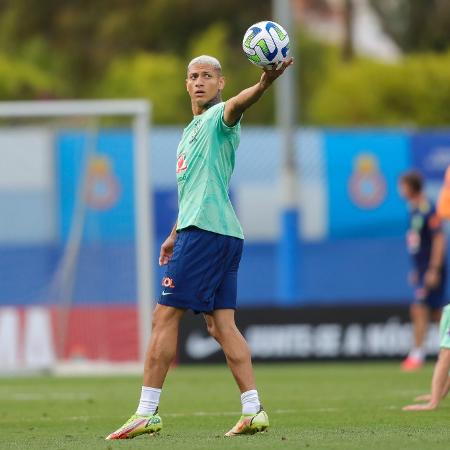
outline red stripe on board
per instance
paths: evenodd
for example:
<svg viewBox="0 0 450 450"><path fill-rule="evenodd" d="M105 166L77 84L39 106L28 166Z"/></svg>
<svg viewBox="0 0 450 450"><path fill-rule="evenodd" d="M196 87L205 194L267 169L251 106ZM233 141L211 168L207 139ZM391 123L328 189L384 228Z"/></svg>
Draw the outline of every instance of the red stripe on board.
<svg viewBox="0 0 450 450"><path fill-rule="evenodd" d="M67 311L51 308L52 320L55 339L55 348L59 359L87 359L111 361L116 362L137 361L139 357L138 328L137 311L135 306L109 306L105 307L91 306L76 306Z"/></svg>

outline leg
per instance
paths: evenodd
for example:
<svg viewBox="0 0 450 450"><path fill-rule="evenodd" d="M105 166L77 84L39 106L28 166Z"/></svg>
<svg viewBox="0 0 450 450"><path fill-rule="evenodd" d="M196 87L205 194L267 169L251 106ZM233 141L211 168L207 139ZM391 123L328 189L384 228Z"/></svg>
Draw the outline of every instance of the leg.
<svg viewBox="0 0 450 450"><path fill-rule="evenodd" d="M137 411L118 429L106 437L106 440L127 439L146 434L154 434L162 430L162 421L158 413L159 396L170 364L176 353L179 322L185 310L159 304L155 308L153 319L153 327L144 365L144 378L140 400Z"/></svg>
<svg viewBox="0 0 450 450"><path fill-rule="evenodd" d="M153 328L146 356L144 370L144 379L141 396L138 409L124 425L106 437L106 440L127 439L135 437L143 434L154 434L158 432L162 429L162 422L161 418L158 414L157 408L159 403L159 398L164 381L171 362L175 356L176 352L179 322L184 313L184 310L158 304L155 309L153 317Z"/></svg>
<svg viewBox="0 0 450 450"><path fill-rule="evenodd" d="M241 393L255 389L255 383L251 359L251 354L247 343L237 327L235 323L234 315L235 311L232 309L220 309L204 315L206 321L209 334L216 339L221 346L225 354L228 365L236 381Z"/></svg>
<svg viewBox="0 0 450 450"><path fill-rule="evenodd" d="M424 343L429 323L429 309L426 305L420 304L412 304L410 311L410 315L413 325L414 340L415 348L423 348Z"/></svg>
<svg viewBox="0 0 450 450"><path fill-rule="evenodd" d="M241 393L242 411L242 416L233 428L226 433L225 436L236 436L244 434L253 434L257 432L265 431L269 426L269 420L266 412L262 409L255 386L250 350L244 338L238 329L235 323L233 309L217 309L211 314L205 315L208 331L220 344L226 356L227 362L239 388Z"/></svg>
<svg viewBox="0 0 450 450"><path fill-rule="evenodd" d="M410 308L410 316L413 327L413 341L414 339L413 347L410 351L407 357L402 364L402 370L407 371L414 371L419 369L423 366L426 355L424 348L424 343L428 328L430 317L430 310L428 306L422 302L412 304Z"/></svg>
<svg viewBox="0 0 450 450"><path fill-rule="evenodd" d="M432 309L431 312L431 321L437 323L439 323L441 319L442 313L442 308L437 308L439 309Z"/></svg>
<svg viewBox="0 0 450 450"><path fill-rule="evenodd" d="M176 354L179 324L185 310L158 304L155 309L153 316L152 332L145 360L143 385L155 388L162 388L167 373L171 363Z"/></svg>

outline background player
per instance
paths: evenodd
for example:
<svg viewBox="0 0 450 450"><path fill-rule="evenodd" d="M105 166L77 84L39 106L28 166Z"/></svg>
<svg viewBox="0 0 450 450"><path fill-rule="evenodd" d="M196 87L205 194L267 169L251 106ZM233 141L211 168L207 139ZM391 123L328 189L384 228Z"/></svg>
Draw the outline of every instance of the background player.
<svg viewBox="0 0 450 450"><path fill-rule="evenodd" d="M399 186L400 193L407 202L410 208L410 222L407 237L407 245L411 258L413 267L409 277L415 291L415 297L410 309L410 314L413 325L414 345L409 354L402 364L403 370L409 371L421 368L426 357L424 345L430 319L437 322L440 318L442 307L446 304L445 297L446 271L446 240L441 225L441 219L437 216L434 206L426 197L423 192L423 183L422 176L416 170L404 174L400 179Z"/></svg>
<svg viewBox="0 0 450 450"><path fill-rule="evenodd" d="M242 415L238 422L226 435L249 434L266 429L269 424L267 415L261 406L255 384L250 351L244 338L235 325L234 312L236 307L237 273L242 251L243 233L230 201L228 193L230 178L234 168L236 150L239 144L241 118L244 111L256 102L294 60L288 58L278 70L264 70L259 82L223 103L221 95L225 82L219 61L211 56L201 56L191 61L188 67L186 85L191 101L193 120L185 129L177 151L177 175L179 210L177 223L161 248L160 265L167 265L160 300L154 311L152 331L144 369L144 380L137 412L120 428L106 439L123 439L158 432L163 426L157 409L162 387L169 367L176 353L179 322L187 309L204 313L208 331L221 345L232 373L241 392Z"/></svg>

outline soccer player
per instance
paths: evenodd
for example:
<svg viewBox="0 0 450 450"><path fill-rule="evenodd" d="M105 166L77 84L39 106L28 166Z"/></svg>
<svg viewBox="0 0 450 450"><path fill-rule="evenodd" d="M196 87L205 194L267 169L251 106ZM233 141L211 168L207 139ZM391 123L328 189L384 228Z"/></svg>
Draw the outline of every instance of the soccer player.
<svg viewBox="0 0 450 450"><path fill-rule="evenodd" d="M432 381L431 394L422 396L416 398L416 401L424 401L427 403L409 405L402 409L406 411L418 411L433 410L437 408L442 400L446 397L450 389L450 379L449 375L450 367L450 305L448 305L444 308L440 326L440 350L438 360L435 366Z"/></svg>
<svg viewBox="0 0 450 450"><path fill-rule="evenodd" d="M293 62L292 58L286 59L278 69L263 71L259 82L224 102L220 99L225 82L219 61L215 58L203 55L192 60L188 65L186 86L191 102L193 119L184 130L177 152L176 172L178 188L179 211L177 221L170 234L161 247L159 263L166 266L161 296L153 315L152 333L146 357L141 397L136 413L121 427L105 439L125 439L148 433L152 434L161 430L162 422L158 412L159 399L169 366L176 352L179 323L186 310L190 309L197 313L203 313L208 331L222 347L229 367L241 392L242 416L226 436L250 434L267 429L270 420L261 405L254 378L250 351L244 338L236 326L234 317L237 291L237 274L243 246L243 232L229 199L228 189L235 162L235 154L240 138L240 122L244 111L259 100L263 94L272 84Z"/></svg>
<svg viewBox="0 0 450 450"><path fill-rule="evenodd" d="M421 368L426 357L426 352L424 348L424 343L430 320L438 322L441 315L442 307L446 304L445 297L446 271L446 240L441 225L441 220L437 215L434 207L423 193L423 181L420 173L413 171L405 173L400 179L399 189L402 196L408 202L411 211L409 229L407 235L407 246L412 258L413 268L410 274L410 281L415 290L415 299L410 308L410 314L413 325L414 345L409 354L402 364L402 369L406 371L413 371Z"/></svg>

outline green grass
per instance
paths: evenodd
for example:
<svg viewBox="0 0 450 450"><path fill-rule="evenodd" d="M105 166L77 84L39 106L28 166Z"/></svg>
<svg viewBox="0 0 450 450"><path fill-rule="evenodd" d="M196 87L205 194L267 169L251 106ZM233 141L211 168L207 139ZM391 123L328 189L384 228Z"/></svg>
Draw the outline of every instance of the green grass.
<svg viewBox="0 0 450 450"><path fill-rule="evenodd" d="M398 364L376 363L372 364L318 364L256 365L256 371L259 391L271 421L271 430L267 433L246 437L224 438L222 434L233 425L239 416L240 405L238 392L225 366L182 367L170 372L164 391L160 409L164 424L163 432L157 437L141 437L128 441L105 442L104 437L124 422L135 410L140 390L140 377L32 378L0 379L0 449L184 449L312 449L378 450L395 449L448 449L450 440L450 399L444 402L438 411L423 413L404 413L400 407L410 402L414 396L428 391L432 366L417 374L405 374L400 372Z"/></svg>

